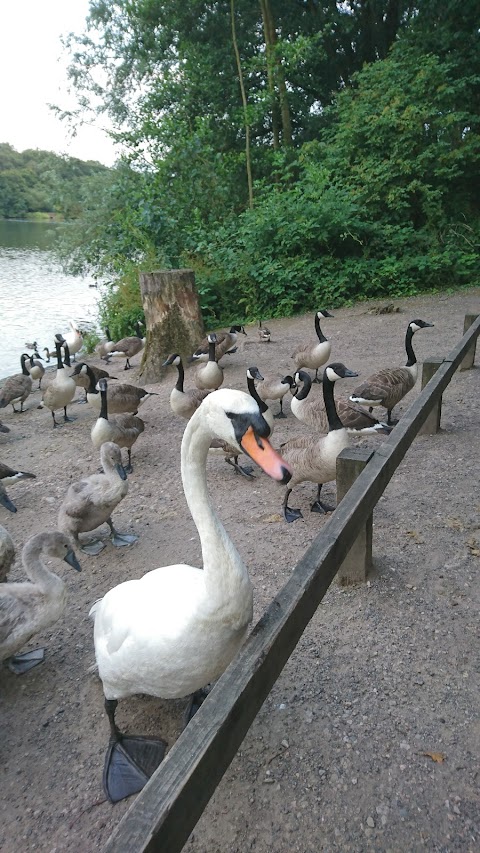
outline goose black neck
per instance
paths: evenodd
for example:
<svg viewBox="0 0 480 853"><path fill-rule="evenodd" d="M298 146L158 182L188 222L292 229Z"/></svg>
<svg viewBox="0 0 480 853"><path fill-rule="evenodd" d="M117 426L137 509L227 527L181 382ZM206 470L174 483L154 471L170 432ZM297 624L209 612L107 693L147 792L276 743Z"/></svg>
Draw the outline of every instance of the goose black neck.
<svg viewBox="0 0 480 853"><path fill-rule="evenodd" d="M89 366L85 365L87 374L89 381L89 387L87 390L87 394L95 394L99 393L96 387L96 382L95 375Z"/></svg>
<svg viewBox="0 0 480 853"><path fill-rule="evenodd" d="M405 345L407 356L407 367L413 366L417 361L413 348L412 340L414 332L412 328L409 326L406 333L405 341Z"/></svg>
<svg viewBox="0 0 480 853"><path fill-rule="evenodd" d="M247 378L247 384L248 390L253 399L256 401L262 414L263 415L267 411L268 407L267 403L260 398L257 391L255 386L253 377L249 376Z"/></svg>
<svg viewBox="0 0 480 853"><path fill-rule="evenodd" d="M317 336L320 342L324 343L327 339L323 333L320 326L320 319L317 314L316 316L315 314L315 328Z"/></svg>
<svg viewBox="0 0 480 853"><path fill-rule="evenodd" d="M214 342L209 342L209 361L214 362L216 361L215 355L215 351L216 343Z"/></svg>
<svg viewBox="0 0 480 853"><path fill-rule="evenodd" d="M101 404L100 413L99 417L108 420L107 396L107 391L102 389L100 390L101 400Z"/></svg>
<svg viewBox="0 0 480 853"><path fill-rule="evenodd" d="M107 341L111 342L112 340L109 328L107 327L105 328L105 332L107 339Z"/></svg>
<svg viewBox="0 0 480 853"><path fill-rule="evenodd" d="M323 392L325 408L329 427L329 432L335 430L344 428L337 411L334 396L334 383L327 377L327 370L325 370L323 376Z"/></svg>
<svg viewBox="0 0 480 853"><path fill-rule="evenodd" d="M311 389L312 381L310 375L302 372L301 380L303 384L301 389L296 395L296 399L299 401L306 399Z"/></svg>
<svg viewBox="0 0 480 853"><path fill-rule="evenodd" d="M62 361L61 350L61 345L58 341L55 345L56 350L57 362L57 370L64 369L64 365Z"/></svg>
<svg viewBox="0 0 480 853"><path fill-rule="evenodd" d="M69 367L71 366L70 357L70 353L69 348L66 342L65 341L63 345L64 349L64 364L68 366Z"/></svg>
<svg viewBox="0 0 480 853"><path fill-rule="evenodd" d="M180 359L180 363L177 366L178 376L177 381L175 386L176 390L183 393L184 387L184 370L182 361Z"/></svg>
<svg viewBox="0 0 480 853"><path fill-rule="evenodd" d="M22 372L23 375L29 376L29 372L26 368L26 363L25 365L26 360L26 356L22 354L21 358L21 362ZM33 364L33 358L30 363ZM30 358L29 355L28 358Z"/></svg>

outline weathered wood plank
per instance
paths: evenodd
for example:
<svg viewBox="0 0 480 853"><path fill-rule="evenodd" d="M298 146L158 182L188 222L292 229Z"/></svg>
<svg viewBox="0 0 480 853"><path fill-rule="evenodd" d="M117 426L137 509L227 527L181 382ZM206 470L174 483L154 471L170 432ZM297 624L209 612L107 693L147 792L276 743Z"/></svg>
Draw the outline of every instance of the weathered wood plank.
<svg viewBox="0 0 480 853"><path fill-rule="evenodd" d="M289 580L273 601L230 666L219 680L193 719L174 745L163 762L144 788L107 842L105 853L159 853L176 853L181 850L235 754L247 731L327 590L355 538L375 506L420 428L445 389L471 343L479 334L480 316L472 325L462 340L441 365L389 437L376 452L296 567Z"/></svg>
<svg viewBox="0 0 480 853"><path fill-rule="evenodd" d="M472 368L474 364L476 351L476 338L475 338L462 360L459 369L463 371ZM478 317L478 314L466 314L464 322L464 334L465 334Z"/></svg>
<svg viewBox="0 0 480 853"><path fill-rule="evenodd" d="M422 426L419 430L419 434L426 435L437 434L440 428L442 401L441 396L433 407ZM442 357L431 357L424 360L422 367L421 388L425 387L444 360Z"/></svg>
<svg viewBox="0 0 480 853"><path fill-rule="evenodd" d="M373 513L366 520L337 573L336 580L340 585L345 586L364 582L372 565L372 541ZM337 458L336 467L337 505L345 498L354 482L363 470L371 458L374 452L373 448L351 447L342 451Z"/></svg>

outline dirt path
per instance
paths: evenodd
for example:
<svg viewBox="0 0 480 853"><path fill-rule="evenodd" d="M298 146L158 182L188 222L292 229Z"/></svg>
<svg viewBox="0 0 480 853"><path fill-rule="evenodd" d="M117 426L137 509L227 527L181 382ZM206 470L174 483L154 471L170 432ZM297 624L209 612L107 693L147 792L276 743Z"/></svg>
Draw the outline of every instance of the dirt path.
<svg viewBox="0 0 480 853"><path fill-rule="evenodd" d="M195 853L284 853L313 851L474 853L480 849L478 640L480 603L480 494L478 461L480 369L457 374L444 396L441 434L417 438L379 503L374 518L374 571L367 586L352 590L331 588L262 709L185 849ZM134 448L128 495L113 516L119 529L139 533L139 543L126 549L107 548L96 558L81 554L82 574L61 570L70 596L65 617L30 644L47 646L45 663L23 676L14 676L3 664L0 674L3 776L0 830L0 847L4 853L23 851L99 851L130 803L102 804L102 766L108 735L100 681L88 671L93 661L92 625L87 615L90 605L114 585L160 565L184 561L200 566L200 543L186 507L179 475L179 451L184 422L172 415L167 399L175 379L173 372L139 412L148 425ZM35 392L27 401L25 415L1 414L11 433L0 436L0 460L38 475L8 489L19 511L13 516L0 505L0 523L8 527L19 553L27 537L40 530L55 529L58 506L69 483L99 467L88 435L95 416L88 405L71 406L77 421L53 431L49 411L36 409L41 394ZM292 525L265 520L279 512L284 490L260 475L254 482L236 476L217 455L208 462L209 479L221 518L249 568L255 588L255 622L325 522L323 517L308 511L315 487L307 483L295 488L295 506L301 506L305 519ZM458 294L395 301L402 313L373 315L365 304L338 310L322 327L332 343L332 359L341 360L365 377L380 367L404 363L403 339L407 323L418 316L436 325L417 334L414 341L418 358L447 354L462 336L464 314L479 312L480 290ZM313 318L308 316L270 322L272 344L261 343L253 326L236 355L226 358L225 385L245 389L245 367L256 363L262 373L291 373L290 354L303 335L313 336ZM179 734L184 703L138 697L119 703L118 724L132 733L163 735L171 746ZM276 422L273 444L307 431L289 412L286 420ZM399 408L401 414L418 394L418 385ZM121 364L115 374L137 383L135 370L122 375ZM23 577L18 559L10 579ZM346 394L357 380L346 380L340 390ZM335 496L330 484L325 496Z"/></svg>

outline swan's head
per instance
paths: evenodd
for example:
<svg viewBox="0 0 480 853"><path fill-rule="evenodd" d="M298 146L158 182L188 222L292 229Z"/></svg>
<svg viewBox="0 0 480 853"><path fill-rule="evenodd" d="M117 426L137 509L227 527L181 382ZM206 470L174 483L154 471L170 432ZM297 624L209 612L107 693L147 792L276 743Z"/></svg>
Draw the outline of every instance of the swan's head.
<svg viewBox="0 0 480 853"><path fill-rule="evenodd" d="M162 363L162 367L175 365L173 366L179 366L181 363L181 358L179 354L175 353L173 353Z"/></svg>
<svg viewBox="0 0 480 853"><path fill-rule="evenodd" d="M109 471L116 471L122 480L127 480L127 475L123 466L121 456L121 450L119 446L113 442L105 442L101 445L100 452L100 458L102 466L105 472Z"/></svg>
<svg viewBox="0 0 480 853"><path fill-rule="evenodd" d="M207 428L212 438L220 438L248 455L271 477L279 482L286 483L291 479L292 473L288 465L269 443L266 437L270 434L271 428L261 413L258 404L250 395L240 391L229 389L220 389L209 394L205 399L191 420L200 419Z"/></svg>
<svg viewBox="0 0 480 853"><path fill-rule="evenodd" d="M77 571L81 571L81 567L75 554L72 548L71 543L67 536L60 532L47 532L31 537L34 539L40 540L41 550L45 556L58 558L64 560L73 568Z"/></svg>
<svg viewBox="0 0 480 853"><path fill-rule="evenodd" d="M416 319L409 323L409 329L414 333L420 329L434 326L434 324L424 321L420 319Z"/></svg>

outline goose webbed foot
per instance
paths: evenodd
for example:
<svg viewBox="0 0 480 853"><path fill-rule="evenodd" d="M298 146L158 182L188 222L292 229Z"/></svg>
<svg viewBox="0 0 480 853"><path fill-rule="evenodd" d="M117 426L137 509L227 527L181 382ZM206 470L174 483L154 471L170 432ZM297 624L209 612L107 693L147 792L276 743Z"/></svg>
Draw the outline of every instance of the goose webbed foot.
<svg viewBox="0 0 480 853"><path fill-rule="evenodd" d="M106 546L105 542L99 539L85 544L80 546L80 550L85 553L91 556L95 556L99 554Z"/></svg>
<svg viewBox="0 0 480 853"><path fill-rule="evenodd" d="M8 661L8 668L15 674L20 675L30 670L42 662L45 656L45 650L42 648L37 648L21 654L12 656Z"/></svg>
<svg viewBox="0 0 480 853"><path fill-rule="evenodd" d="M317 488L317 493L316 500L312 503L310 511L323 514L334 511L335 507L327 504L321 500L321 490L323 484L319 484Z"/></svg>
<svg viewBox="0 0 480 853"><path fill-rule="evenodd" d="M282 411L284 410L280 410L277 414L273 416L276 419L284 419L288 416Z"/></svg>
<svg viewBox="0 0 480 853"><path fill-rule="evenodd" d="M72 422L76 420L76 418L69 417L67 414L67 409L65 405L64 410L64 422Z"/></svg>
<svg viewBox="0 0 480 853"><path fill-rule="evenodd" d="M387 425L392 427L398 424L399 423L399 419L392 419L391 414L392 416L392 411L388 409L387 414Z"/></svg>
<svg viewBox="0 0 480 853"><path fill-rule="evenodd" d="M238 463L238 456L233 460L227 458L226 462L234 468L236 473L238 473L244 476L248 479L255 479L254 474L253 476L254 468L251 466L240 466Z"/></svg>
<svg viewBox="0 0 480 853"><path fill-rule="evenodd" d="M317 512L315 513L325 514L334 511L335 507L327 504L317 499L311 506L311 512Z"/></svg>
<svg viewBox="0 0 480 853"><path fill-rule="evenodd" d="M299 508L293 509L288 506L288 499L290 494L292 490L288 488L283 503L283 509L284 517L287 523L291 523L295 521L300 518L303 518L302 512Z"/></svg>
<svg viewBox="0 0 480 853"><path fill-rule="evenodd" d="M105 760L103 774L103 784L104 790L110 802L117 802L139 792L144 786L164 758L167 744L161 739L130 735L126 735L120 732L114 721L114 716L117 705L117 700L105 700L105 707L110 725L110 740Z"/></svg>
<svg viewBox="0 0 480 853"><path fill-rule="evenodd" d="M185 728L203 703L211 690L211 686L209 685L193 693L190 697L187 705L184 711L183 718L183 728Z"/></svg>

